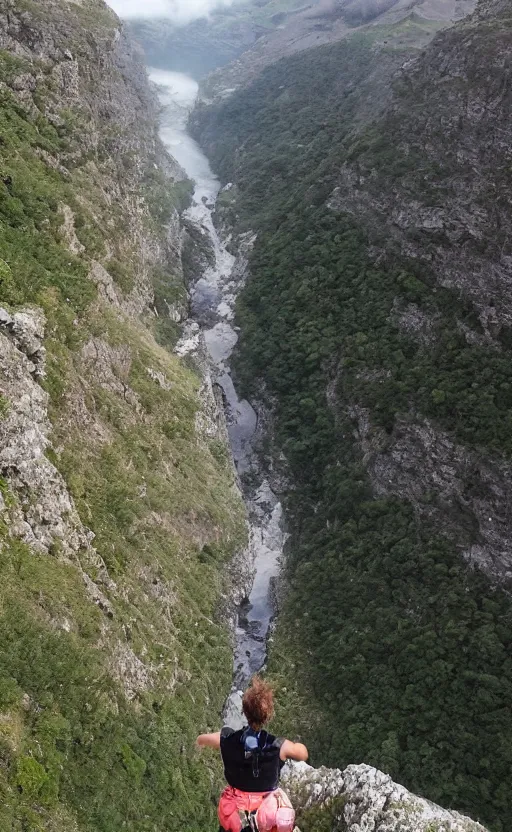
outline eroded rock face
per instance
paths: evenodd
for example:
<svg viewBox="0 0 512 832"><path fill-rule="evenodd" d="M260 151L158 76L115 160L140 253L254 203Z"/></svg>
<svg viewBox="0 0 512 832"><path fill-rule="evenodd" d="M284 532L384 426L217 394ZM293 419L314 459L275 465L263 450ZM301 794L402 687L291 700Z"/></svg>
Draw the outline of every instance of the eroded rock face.
<svg viewBox="0 0 512 832"><path fill-rule="evenodd" d="M376 495L380 497L395 496L412 502L417 512L456 543L464 558L473 566L477 566L494 579L509 582L512 578L512 532L509 519L509 508L512 498L512 467L502 459L486 456L457 442L428 419L398 418L390 437L372 427L369 409L353 406L350 413L357 426L355 434Z"/></svg>
<svg viewBox="0 0 512 832"><path fill-rule="evenodd" d="M28 360L27 369L36 379L45 375L45 366L46 350L43 344L45 321L44 314L38 308L17 311L11 315L6 309L0 307L0 332L6 335L18 350L25 355Z"/></svg>
<svg viewBox="0 0 512 832"><path fill-rule="evenodd" d="M12 536L20 539L38 553L56 555L94 569L103 584L111 590L115 588L101 558L91 545L95 535L82 524L64 479L46 454L50 446L49 436L52 428L48 415L48 395L41 386L38 379L43 374L44 358L44 315L40 309L26 309L11 316L0 309L0 392L3 404L0 422L0 474L15 500L9 506L3 499L0 508ZM84 582L93 600L107 612L111 610L110 604L94 581L84 572Z"/></svg>
<svg viewBox="0 0 512 832"><path fill-rule="evenodd" d="M370 230L376 260L399 254L425 265L440 286L454 288L477 308L482 328L488 340L496 339L512 321L512 260L509 244L512 231L508 202L512 131L509 116L512 98L508 82L512 45L510 34L510 6L497 2L482 3L472 18L440 35L417 61L406 63L397 79L394 103L378 127L403 167L397 175L392 164L376 169L373 155L363 153L339 170L339 182L331 201L331 208L348 213Z"/></svg>
<svg viewBox="0 0 512 832"><path fill-rule="evenodd" d="M390 776L367 765L351 765L343 771L336 769L315 769L304 763L288 764L284 771L283 786L291 796L300 818L300 812L315 807L334 807L336 825L331 827L343 832L488 832L483 826L456 812L447 810L412 794L403 787L393 782Z"/></svg>

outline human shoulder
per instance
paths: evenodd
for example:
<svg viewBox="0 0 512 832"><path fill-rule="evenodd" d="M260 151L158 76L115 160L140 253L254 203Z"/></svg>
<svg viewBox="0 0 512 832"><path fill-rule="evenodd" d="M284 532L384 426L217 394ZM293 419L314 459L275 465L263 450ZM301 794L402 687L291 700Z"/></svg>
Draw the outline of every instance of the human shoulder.
<svg viewBox="0 0 512 832"><path fill-rule="evenodd" d="M288 758L299 762L308 760L308 751L305 745L299 742L292 742L288 739L284 739L280 747L280 757L282 761L286 761Z"/></svg>
<svg viewBox="0 0 512 832"><path fill-rule="evenodd" d="M241 735L242 731L241 730L237 731L234 729L228 726L224 726L221 731L221 739L228 739L226 738L232 737L237 734Z"/></svg>

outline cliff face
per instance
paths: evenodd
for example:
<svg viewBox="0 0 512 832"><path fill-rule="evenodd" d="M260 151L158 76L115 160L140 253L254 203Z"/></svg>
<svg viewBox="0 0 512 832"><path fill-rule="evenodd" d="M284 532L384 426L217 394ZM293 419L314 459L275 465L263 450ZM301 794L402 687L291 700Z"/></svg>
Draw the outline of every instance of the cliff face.
<svg viewBox="0 0 512 832"><path fill-rule="evenodd" d="M505 242L510 235L507 198L511 137L508 113L511 102L506 80L511 58L510 18L508 11L483 10L462 28L456 28L437 39L421 60L407 69L397 81L397 94L390 112L379 128L397 148L397 161L410 159L410 170L397 177L395 168L381 169L374 189L370 174L376 167L371 151L354 149L355 163L341 170L339 190L334 196L332 205L364 217L368 225L386 226L400 250L408 257L425 261L432 270L439 284L453 288L465 295L478 310L484 338L490 342L499 340L501 329L510 324L510 265ZM371 166L365 169L365 157Z"/></svg>
<svg viewBox="0 0 512 832"><path fill-rule="evenodd" d="M344 771L321 768L316 770L305 764L288 764L283 777L283 782L297 809L301 832L314 832L321 829L330 829L339 832L359 832L363 829L367 832L486 832L483 826L455 812L447 811L412 794L392 781L389 776L366 765L351 765Z"/></svg>
<svg viewBox="0 0 512 832"><path fill-rule="evenodd" d="M66 147L38 148L37 153L47 167L58 171L66 182L80 185L81 216L77 240L73 238L75 219L69 205L62 223L70 237L70 245L78 255L86 235L97 237L98 259L103 262L125 259L133 261L132 273L123 277L131 291L123 302L127 310L142 313L152 299L151 270L167 264L172 253L172 241L166 244L162 234L150 234L144 227L144 206L138 206L135 190L163 183L164 176L169 175L171 184L185 178L175 162L164 155L157 139L156 101L147 84L145 70L115 18L103 4L72 4L64 15L61 4L48 1L42 4L26 3L22 7L9 1L0 16L0 46L4 52L4 94L10 93L36 122L40 114L37 104L41 102L46 119ZM108 229L115 244L112 251L102 250L101 234ZM174 207L169 203L164 220L172 222ZM80 35L81 26L92 31L89 42ZM123 223L116 216L116 210L123 214Z"/></svg>
<svg viewBox="0 0 512 832"><path fill-rule="evenodd" d="M507 81L512 54L511 11L498 6L484 6L470 21L436 39L424 56L397 79L395 100L385 119L376 128L390 150L389 164L376 166L375 148L380 139L352 148L352 159L339 170L339 182L330 200L331 209L346 212L368 229L372 256L384 263L398 257L419 264L434 286L450 289L475 314L474 322L459 314L453 323L468 347L499 358L509 349L511 262L508 249L511 217L508 195L512 136L508 115L512 101ZM419 511L439 523L444 515L452 533L464 549L464 556L494 577L507 580L512 576L508 488L511 471L501 452L508 450L504 434L490 441L491 455L467 446L490 442L486 436L493 405L483 400L499 382L498 367L487 391L473 378L474 398L463 394L455 403L456 393L443 385L440 389L450 402L439 402L440 410L462 409L459 416L443 414L462 443L431 422L417 419L398 420L391 434L385 437L372 430L362 410L355 412L359 434L376 492L411 497ZM446 324L442 317L418 303L406 304L397 299L394 311L396 326L426 348L434 350ZM433 503L425 499L428 492L437 495ZM458 385L455 368L452 383Z"/></svg>
<svg viewBox="0 0 512 832"><path fill-rule="evenodd" d="M197 730L219 711L232 679L229 637L221 609L223 564L244 544L244 513L226 448L225 428L210 384L171 353L188 303L182 280L180 212L191 187L157 139L156 104L138 58L116 18L100 0L6 1L0 12L0 575L0 784L3 829L18 830L182 829L191 816L204 827L212 818L210 771L198 767L190 749Z"/></svg>
<svg viewBox="0 0 512 832"><path fill-rule="evenodd" d="M509 828L511 806L502 800L510 766L502 737L512 732L506 704L512 683L507 657L511 642L509 515L511 379L508 295L509 177L511 139L508 125L511 19L507 4L486 2L469 18L435 37L422 55L400 42L402 25L370 28L338 44L304 52L266 68L251 86L196 112L191 124L228 183L227 210L238 231L258 234L239 305L240 345L237 369L247 395L264 396L273 413L273 442L285 456L293 487L285 497L290 534L284 596L271 652L270 670L283 682L282 729L292 732L298 724L317 761L339 766L361 761L377 766L415 792L484 820L495 831Z"/></svg>

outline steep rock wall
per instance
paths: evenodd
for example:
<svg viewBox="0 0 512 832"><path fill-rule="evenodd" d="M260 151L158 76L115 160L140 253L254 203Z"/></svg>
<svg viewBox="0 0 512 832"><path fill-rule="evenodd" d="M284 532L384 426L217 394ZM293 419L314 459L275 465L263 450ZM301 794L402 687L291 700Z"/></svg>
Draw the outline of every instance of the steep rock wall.
<svg viewBox="0 0 512 832"><path fill-rule="evenodd" d="M140 62L113 13L100 0L7 1L0 10L0 494L0 787L3 825L13 830L182 829L192 815L203 827L215 817L210 795L215 766L199 767L192 751L194 734L219 712L231 682L230 636L227 627L225 564L245 546L245 516L228 453L224 420L208 377L172 354L188 304L182 278L180 209L186 202L191 186L157 139L156 104Z"/></svg>
<svg viewBox="0 0 512 832"><path fill-rule="evenodd" d="M477 314L474 323L457 317L454 324L469 346L499 356L508 348L510 267L508 251L509 228L508 175L512 142L507 115L511 106L507 80L511 56L510 12L501 5L484 6L468 22L437 38L424 56L397 77L395 100L386 118L375 128L390 150L387 165L376 163L375 150L365 147L365 137L351 149L352 160L344 165L330 202L331 208L351 215L367 229L372 256L380 262L407 261L422 265L434 285L450 289ZM368 425L359 433L377 493L436 495L437 507L424 499L421 510L445 516L466 557L497 579L509 580L511 564L507 539L510 523L506 493L511 472L501 453L507 450L504 436L494 441L491 454L460 445L455 448L452 440L430 424L420 425L415 417L399 423L389 437L373 430L373 440L368 442ZM431 311L422 317L420 305L403 305L396 318L396 326L418 342L426 336L432 350L446 323ZM480 438L476 422L461 433L472 445L484 441L484 428L489 418L481 399L486 393L476 380L473 407L479 408ZM369 139L375 149L381 139ZM459 421L470 418L467 410ZM457 417L450 424L457 429Z"/></svg>
<svg viewBox="0 0 512 832"><path fill-rule="evenodd" d="M47 0L43 4L27 3L22 6L9 0L0 15L0 47L12 56L3 85L36 121L41 110L56 131L66 135L68 146L59 149L58 160L42 146L37 152L47 168L61 171L63 178L77 185L75 193L81 215L77 241L73 238L76 211L62 204L63 232L71 237L71 248L81 247L80 236L95 243L89 246L103 265L111 264L121 283L131 288L123 300L126 309L140 315L153 299L152 270L170 266L179 271L179 239L175 209L180 204L172 205L172 185L186 178L177 163L164 153L157 136L157 99L147 82L145 70L138 55L113 14L102 4L70 4L63 16L61 4ZM168 239L160 232L152 233L146 221L152 210L157 219L169 223ZM130 261L130 272L125 275L119 261ZM142 200L145 189L153 195L145 205ZM81 30L90 30L89 40L84 40ZM106 229L109 241L100 238Z"/></svg>

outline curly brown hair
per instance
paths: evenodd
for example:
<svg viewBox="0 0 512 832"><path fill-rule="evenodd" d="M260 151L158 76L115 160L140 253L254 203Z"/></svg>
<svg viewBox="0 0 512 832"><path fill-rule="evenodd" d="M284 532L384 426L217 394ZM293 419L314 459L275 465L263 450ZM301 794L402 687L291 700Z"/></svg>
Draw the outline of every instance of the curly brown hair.
<svg viewBox="0 0 512 832"><path fill-rule="evenodd" d="M243 696L243 711L251 728L259 730L272 718L274 711L274 694L272 686L263 680L260 676L257 675L252 678L250 685Z"/></svg>

